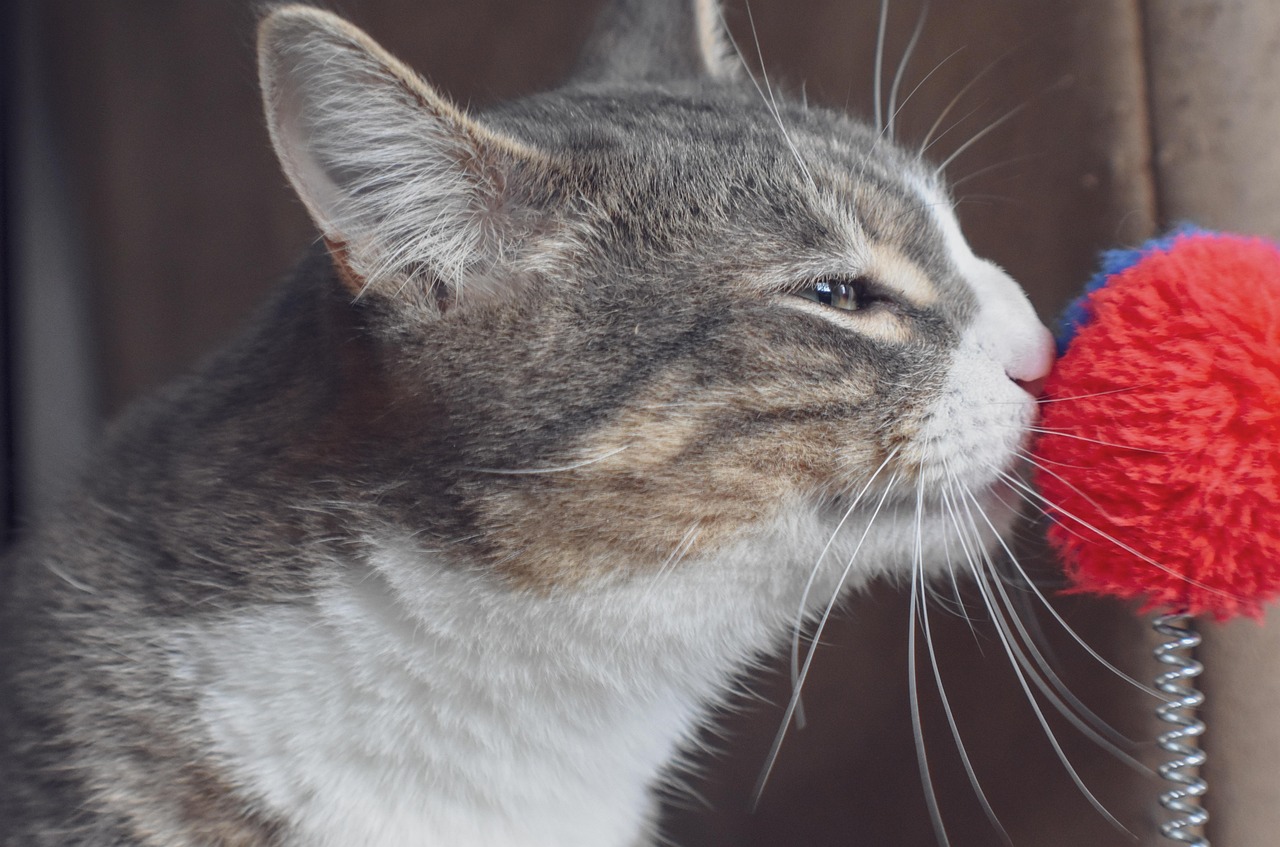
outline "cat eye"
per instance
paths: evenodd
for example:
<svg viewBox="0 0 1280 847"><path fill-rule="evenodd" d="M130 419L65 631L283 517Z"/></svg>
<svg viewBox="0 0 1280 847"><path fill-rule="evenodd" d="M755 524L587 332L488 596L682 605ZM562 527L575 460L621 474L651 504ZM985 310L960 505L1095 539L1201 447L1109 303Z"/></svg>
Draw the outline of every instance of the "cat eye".
<svg viewBox="0 0 1280 847"><path fill-rule="evenodd" d="M804 299L845 311L860 311L886 299L883 295L879 294L871 281L863 277L847 278L828 277L807 283L795 289L792 293Z"/></svg>

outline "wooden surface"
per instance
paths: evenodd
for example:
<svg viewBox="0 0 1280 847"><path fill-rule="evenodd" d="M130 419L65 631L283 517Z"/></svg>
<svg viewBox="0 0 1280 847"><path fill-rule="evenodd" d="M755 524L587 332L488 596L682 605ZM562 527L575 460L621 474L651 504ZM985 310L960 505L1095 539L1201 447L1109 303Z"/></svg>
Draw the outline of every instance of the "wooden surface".
<svg viewBox="0 0 1280 847"><path fill-rule="evenodd" d="M271 156L255 93L251 3L230 1L47 0L39 6L50 103L87 249L106 403L111 411L181 369L227 334L314 235ZM1268 72L1250 78L1261 95L1279 53L1257 35L1236 52L1228 28L1222 45L1203 45L1195 19L1153 27L1140 0L975 0L961 4L935 3L902 91L916 90L898 118L900 139L918 142L952 99L961 95L942 127L960 120L929 152L938 161L1009 114L950 165L962 219L978 252L1003 264L1026 286L1043 314L1052 315L1090 273L1097 249L1150 236L1159 218L1193 207L1207 185L1223 188L1212 223L1260 220L1278 206L1248 179L1251 157L1278 156L1272 130L1240 134L1222 154L1241 163L1225 183L1211 154L1238 113L1223 92L1178 89L1178 77L1151 88L1183 55L1252 57ZM754 704L726 718L725 753L704 761L693 786L704 801L673 803L667 829L683 845L935 845L918 772L907 688L907 618L904 591L884 586L852 601L830 630L805 696L808 728L791 734L755 813L748 813L751 791L779 722L779 708ZM1137 842L1113 828L1093 809L1056 759L989 623L968 624L937 609L931 622L949 702L980 784L1017 847L1157 845L1152 801L1159 782L1128 769L1057 718L1051 724L1083 781L1137 836ZM482 104L550 85L565 71L590 22L595 0L472 0L346 0L342 11L463 104ZM804 90L810 100L870 114L878 1L868 0L755 0L729 3L728 18L751 63L756 63L755 31L771 81ZM925 740L944 820L957 847L1002 844L975 797L938 697L926 683L921 697ZM1042 614L1066 683L1089 705L1135 739L1154 737L1149 701L1084 655ZM1059 607L1085 638L1141 679L1153 675L1144 628L1125 609L1078 598ZM890 78L915 23L916 4L894 2L889 26L886 76ZM755 686L776 703L789 693L785 678L777 671ZM1224 826L1221 847L1270 844ZM1274 787L1249 796L1276 812ZM1235 218L1226 199L1253 198ZM921 654L920 672L928 684L933 674ZM1249 81L1227 76L1228 92Z"/></svg>

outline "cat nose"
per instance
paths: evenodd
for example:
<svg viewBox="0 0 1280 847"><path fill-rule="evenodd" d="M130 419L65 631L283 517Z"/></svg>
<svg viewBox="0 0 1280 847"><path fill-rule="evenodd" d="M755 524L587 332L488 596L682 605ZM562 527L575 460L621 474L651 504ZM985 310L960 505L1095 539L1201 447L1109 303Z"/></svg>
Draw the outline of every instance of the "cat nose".
<svg viewBox="0 0 1280 847"><path fill-rule="evenodd" d="M1027 326L1011 340L1010 349L1006 350L1002 362L1009 378L1034 394L1039 394L1031 388L1042 388L1045 380L1051 371L1055 358L1055 346L1052 334L1037 320L1033 318L1033 324Z"/></svg>
<svg viewBox="0 0 1280 847"><path fill-rule="evenodd" d="M1010 325L1007 314L1005 321L988 323L987 353L1002 366L1008 378L1034 398L1040 398L1055 357L1055 347L1052 335L1033 315L1027 316L1020 322Z"/></svg>
<svg viewBox="0 0 1280 847"><path fill-rule="evenodd" d="M1055 346L1053 336L1040 320L1025 293L1011 277L995 264L984 260L979 260L970 270L969 281L978 297L979 309L975 329L979 345L989 357L1001 366L1008 377L1035 396L1049 374L1055 358Z"/></svg>
<svg viewBox="0 0 1280 847"><path fill-rule="evenodd" d="M1044 377L1036 380L1025 380L1013 379L1014 382L1033 398L1038 399L1043 395L1045 386L1047 381Z"/></svg>

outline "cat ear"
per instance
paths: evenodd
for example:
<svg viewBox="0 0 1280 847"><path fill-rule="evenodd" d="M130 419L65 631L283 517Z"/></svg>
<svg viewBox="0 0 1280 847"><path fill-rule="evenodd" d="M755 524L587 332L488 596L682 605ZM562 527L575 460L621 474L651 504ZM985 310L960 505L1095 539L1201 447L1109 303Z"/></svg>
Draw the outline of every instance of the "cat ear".
<svg viewBox="0 0 1280 847"><path fill-rule="evenodd" d="M645 80L653 81L702 77L733 79L742 75L742 65L725 26L718 0L609 0L583 50L572 77L575 82L621 82Z"/></svg>
<svg viewBox="0 0 1280 847"><path fill-rule="evenodd" d="M345 282L358 293L381 290L421 297L441 308L475 294L497 284L485 272L496 261L511 212L506 201L509 175L539 156L518 142L492 132L464 114L361 31L333 15L310 7L285 5L269 14L259 27L259 67L269 132L286 174L326 239Z"/></svg>

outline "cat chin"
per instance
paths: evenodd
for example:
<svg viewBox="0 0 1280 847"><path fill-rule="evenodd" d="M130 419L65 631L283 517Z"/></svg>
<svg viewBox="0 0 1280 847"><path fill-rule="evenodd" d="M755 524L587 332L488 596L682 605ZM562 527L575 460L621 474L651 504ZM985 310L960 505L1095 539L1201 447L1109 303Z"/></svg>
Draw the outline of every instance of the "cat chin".
<svg viewBox="0 0 1280 847"><path fill-rule="evenodd" d="M962 483L954 480L944 488L904 484L899 490L831 495L815 499L811 508L817 528L809 531L831 555L855 561L849 578L868 578L883 574L892 578L921 570L930 577L963 575L981 569L987 557L1001 558L1011 548L1014 529L1022 518L1024 503L1016 486L1025 474L1016 460L1001 470L1001 475Z"/></svg>

